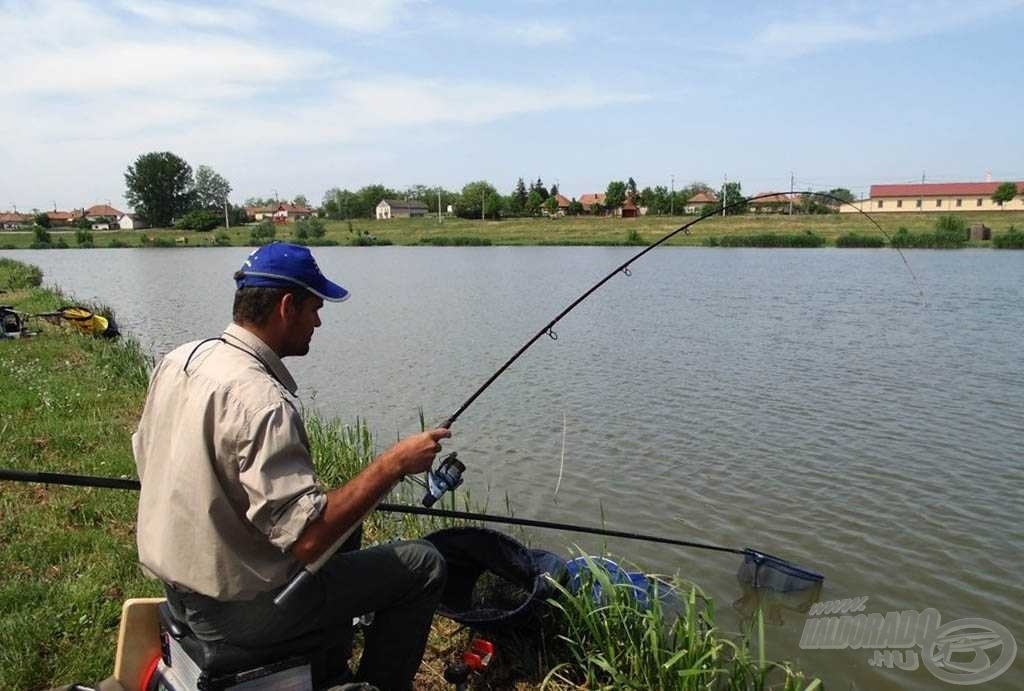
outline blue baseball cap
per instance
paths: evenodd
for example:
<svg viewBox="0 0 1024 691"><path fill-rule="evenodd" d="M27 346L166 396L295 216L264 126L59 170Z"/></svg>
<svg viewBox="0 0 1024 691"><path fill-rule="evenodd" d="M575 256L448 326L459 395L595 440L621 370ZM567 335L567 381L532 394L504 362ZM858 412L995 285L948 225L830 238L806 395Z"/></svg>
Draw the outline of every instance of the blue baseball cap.
<svg viewBox="0 0 1024 691"><path fill-rule="evenodd" d="M258 248L252 252L243 264L236 279L237 289L254 286L278 288L296 286L302 287L326 301L339 302L348 298L349 292L341 286L327 279L320 270L309 249L305 246L276 242Z"/></svg>

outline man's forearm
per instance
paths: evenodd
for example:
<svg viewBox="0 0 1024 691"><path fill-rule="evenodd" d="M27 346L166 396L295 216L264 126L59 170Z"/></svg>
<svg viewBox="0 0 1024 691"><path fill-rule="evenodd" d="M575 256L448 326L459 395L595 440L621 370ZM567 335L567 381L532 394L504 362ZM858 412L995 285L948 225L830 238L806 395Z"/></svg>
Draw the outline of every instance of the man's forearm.
<svg viewBox="0 0 1024 691"><path fill-rule="evenodd" d="M394 486L403 476L396 469L396 465L388 456L389 452L385 452L344 485L328 492L325 508L317 519L309 524L291 548L292 555L298 560L308 564L313 562L344 533L359 523Z"/></svg>

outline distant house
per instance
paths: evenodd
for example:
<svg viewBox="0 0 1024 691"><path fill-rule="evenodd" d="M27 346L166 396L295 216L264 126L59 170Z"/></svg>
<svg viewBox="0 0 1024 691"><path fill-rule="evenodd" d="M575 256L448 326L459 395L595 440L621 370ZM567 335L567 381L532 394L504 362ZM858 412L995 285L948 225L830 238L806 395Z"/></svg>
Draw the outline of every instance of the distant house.
<svg viewBox="0 0 1024 691"><path fill-rule="evenodd" d="M688 199L683 209L685 214L698 214L703 212L708 205L713 205L718 203L718 198L714 194L705 192L699 192Z"/></svg>
<svg viewBox="0 0 1024 691"><path fill-rule="evenodd" d="M857 200L851 205L842 205L839 209L840 213L853 213L864 211L871 213L888 212L916 212L929 211L942 213L967 211L1024 210L1024 182L1017 182L1018 196L1006 204L995 203L991 198L1000 183L991 181L987 182L948 183L881 184L871 186L868 199Z"/></svg>
<svg viewBox="0 0 1024 691"><path fill-rule="evenodd" d="M379 220L385 220L395 218L421 217L426 215L429 211L427 206L424 202L417 200L394 200L382 199L376 208L376 218Z"/></svg>
<svg viewBox="0 0 1024 691"><path fill-rule="evenodd" d="M33 221L33 217L27 214L23 214L16 212L0 212L0 229L9 230L31 225Z"/></svg>
<svg viewBox="0 0 1024 691"><path fill-rule="evenodd" d="M147 225L140 215L133 213L131 214L123 214L118 220L118 225L121 230L139 230L149 227Z"/></svg>
<svg viewBox="0 0 1024 691"><path fill-rule="evenodd" d="M279 224L284 224L303 219L310 218L313 214L313 210L307 207L298 206L282 203L277 206L272 215L273 222Z"/></svg>
<svg viewBox="0 0 1024 691"><path fill-rule="evenodd" d="M557 202L557 210L554 215L559 216L564 216L568 214L571 202L568 198L560 194L556 194L555 198ZM546 206L547 202L541 207L541 213L544 215L551 215Z"/></svg>
<svg viewBox="0 0 1024 691"><path fill-rule="evenodd" d="M627 197L623 204L614 211L615 215L624 218L636 218L639 214L639 210L635 202L631 197Z"/></svg>
<svg viewBox="0 0 1024 691"><path fill-rule="evenodd" d="M245 211L247 218L251 221L259 222L266 218L271 218L277 210L277 207L269 206L271 207L245 207Z"/></svg>
<svg viewBox="0 0 1024 691"><path fill-rule="evenodd" d="M70 226L77 217L77 215L73 212L59 211L55 210L51 212L45 212L50 222L51 227L57 227Z"/></svg>
<svg viewBox="0 0 1024 691"><path fill-rule="evenodd" d="M113 223L125 213L107 204L101 204L92 206L85 210L83 214L86 219L93 222L108 222Z"/></svg>
<svg viewBox="0 0 1024 691"><path fill-rule="evenodd" d="M763 192L753 196L758 197L768 195L751 201L747 204L749 212L757 214L788 213L791 202L795 201L788 194L773 192Z"/></svg>
<svg viewBox="0 0 1024 691"><path fill-rule="evenodd" d="M603 208L606 195L602 193L590 193L581 195L579 201L582 205L584 214L591 214L595 204ZM604 213L603 210L597 213Z"/></svg>

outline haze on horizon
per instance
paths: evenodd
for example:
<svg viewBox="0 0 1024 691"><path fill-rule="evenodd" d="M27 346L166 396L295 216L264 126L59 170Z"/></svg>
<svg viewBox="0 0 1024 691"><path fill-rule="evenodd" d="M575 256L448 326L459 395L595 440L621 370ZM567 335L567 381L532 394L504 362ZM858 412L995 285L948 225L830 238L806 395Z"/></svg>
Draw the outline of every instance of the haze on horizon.
<svg viewBox="0 0 1024 691"><path fill-rule="evenodd" d="M141 152L171 150L195 166L208 164L231 181L234 203L251 196L291 198L300 193L318 205L325 189L381 183L399 189L418 184L458 189L471 180L486 179L507 195L518 177L556 182L567 197L604 190L609 180L634 177L641 187L705 181L740 180L745 194L788 189L792 170L797 189L847 187L861 196L872 183L928 181L1024 180L1024 145L1019 134L1024 0L998 0L978 5L954 2L798 2L780 6L643 3L624 13L589 3L525 1L481 10L477 4L398 0L346 0L328 4L307 0L199 3L51 0L1 0L0 5L0 68L8 103L0 114L0 209L69 208L108 201L124 209L124 170Z"/></svg>

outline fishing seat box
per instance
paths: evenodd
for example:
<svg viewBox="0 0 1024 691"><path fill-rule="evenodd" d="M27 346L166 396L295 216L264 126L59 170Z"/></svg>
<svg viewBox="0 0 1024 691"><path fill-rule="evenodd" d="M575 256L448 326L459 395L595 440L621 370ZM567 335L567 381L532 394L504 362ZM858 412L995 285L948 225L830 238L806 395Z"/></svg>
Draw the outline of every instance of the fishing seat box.
<svg viewBox="0 0 1024 691"><path fill-rule="evenodd" d="M325 661L318 659L322 654L324 640L323 633L315 632L265 648L244 648L220 642L207 642L196 637L187 625L174 617L167 603L163 602L159 607L158 613L161 641L162 675L175 691L190 689L201 691L283 689L291 691L313 691L314 667L319 668Z"/></svg>

